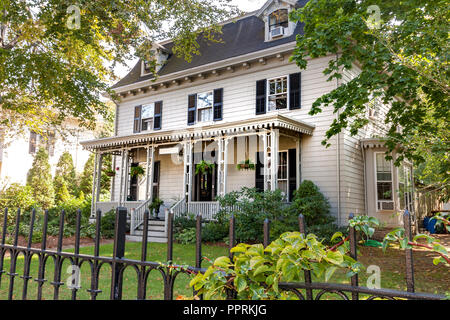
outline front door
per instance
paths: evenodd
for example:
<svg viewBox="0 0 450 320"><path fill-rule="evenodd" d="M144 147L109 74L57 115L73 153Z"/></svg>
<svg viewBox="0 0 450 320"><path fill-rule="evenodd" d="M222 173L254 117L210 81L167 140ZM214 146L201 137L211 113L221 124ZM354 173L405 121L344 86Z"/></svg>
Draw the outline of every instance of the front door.
<svg viewBox="0 0 450 320"><path fill-rule="evenodd" d="M216 195L215 192L216 188L217 166L215 168L204 173L200 172L195 175L194 201L199 201L204 202L213 201Z"/></svg>
<svg viewBox="0 0 450 320"><path fill-rule="evenodd" d="M215 167L205 172L197 172L196 174L194 170L194 176L193 201L207 202L215 200L217 193L217 165L215 159L215 151L212 151L213 162L215 163ZM195 153L194 155L195 163L200 163L201 160L203 160L203 154Z"/></svg>
<svg viewBox="0 0 450 320"><path fill-rule="evenodd" d="M129 195L126 201L137 201L138 199L138 180L139 180L138 176L132 176L130 173ZM131 164L131 167L135 167L139 166L139 163L135 163Z"/></svg>

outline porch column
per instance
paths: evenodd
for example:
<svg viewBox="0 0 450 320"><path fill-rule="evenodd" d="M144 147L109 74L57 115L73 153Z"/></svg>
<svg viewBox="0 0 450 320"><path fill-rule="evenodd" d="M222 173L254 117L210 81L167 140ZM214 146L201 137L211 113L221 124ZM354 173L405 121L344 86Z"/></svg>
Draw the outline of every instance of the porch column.
<svg viewBox="0 0 450 320"><path fill-rule="evenodd" d="M125 148L122 152L121 173L120 193L119 200L119 206L123 206L127 200L128 182L128 178L129 164L128 157L129 151Z"/></svg>
<svg viewBox="0 0 450 320"><path fill-rule="evenodd" d="M154 147L152 146L148 146L147 149L147 166L146 175L147 173L146 180L146 198L147 200L151 200L153 196L153 184L154 174L153 170L154 166Z"/></svg>
<svg viewBox="0 0 450 320"><path fill-rule="evenodd" d="M183 195L187 202L191 202L192 192L191 193L192 185L192 176L193 178L192 171L193 171L192 166L193 168L192 161L193 163L192 154L192 143L189 139L189 141L185 141L183 146L184 150L184 164L183 187Z"/></svg>
<svg viewBox="0 0 450 320"><path fill-rule="evenodd" d="M270 141L270 135L266 132L262 135L263 139L263 155L264 153L263 162L263 167L264 187L264 191L267 191L269 188L270 179L269 172L269 165Z"/></svg>
<svg viewBox="0 0 450 320"><path fill-rule="evenodd" d="M97 166L99 154L96 151L94 159L93 178L92 188L91 207L91 219L94 218L95 218L96 208L96 197L97 191L96 193L97 181Z"/></svg>
<svg viewBox="0 0 450 320"><path fill-rule="evenodd" d="M296 141L296 162L297 166L296 171L296 188L297 190L300 186L301 182L301 138L299 137Z"/></svg>
<svg viewBox="0 0 450 320"><path fill-rule="evenodd" d="M279 129L272 129L270 136L271 148L270 146L271 155L270 176L271 184L271 191L275 191L278 187L278 161L279 155L278 157L279 147Z"/></svg>
<svg viewBox="0 0 450 320"><path fill-rule="evenodd" d="M218 151L218 184L217 195L222 196L226 195L226 186L227 170L228 150L228 146L229 138L220 137L218 141L219 150Z"/></svg>
<svg viewBox="0 0 450 320"><path fill-rule="evenodd" d="M97 158L98 164L97 162L96 168L97 166L97 172L96 177L97 175L96 188L96 193L95 200L96 198L96 203L100 201L101 185L102 166L103 162L103 154L99 154Z"/></svg>

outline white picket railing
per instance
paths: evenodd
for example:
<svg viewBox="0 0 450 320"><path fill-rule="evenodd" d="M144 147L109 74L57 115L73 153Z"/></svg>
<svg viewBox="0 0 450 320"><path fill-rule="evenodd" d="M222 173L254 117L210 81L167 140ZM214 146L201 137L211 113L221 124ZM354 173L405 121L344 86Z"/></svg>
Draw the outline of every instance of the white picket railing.
<svg viewBox="0 0 450 320"><path fill-rule="evenodd" d="M148 211L148 208L152 201L150 199L144 202L136 208L135 209L131 209L131 213L130 226L131 232L133 235L135 231L139 229L139 227L143 224L144 220L144 214L147 209ZM150 211L150 215L151 217L151 213Z"/></svg>

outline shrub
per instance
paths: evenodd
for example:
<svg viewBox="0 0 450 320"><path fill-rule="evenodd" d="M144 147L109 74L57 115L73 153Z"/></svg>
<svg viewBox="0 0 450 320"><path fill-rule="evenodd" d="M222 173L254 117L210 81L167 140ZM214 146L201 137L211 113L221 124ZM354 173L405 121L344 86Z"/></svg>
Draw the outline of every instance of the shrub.
<svg viewBox="0 0 450 320"><path fill-rule="evenodd" d="M182 244L191 244L196 242L196 228L189 228L187 229L186 229L180 233L175 234L175 239Z"/></svg>
<svg viewBox="0 0 450 320"><path fill-rule="evenodd" d="M295 222L291 226L288 222L296 219L287 219L286 203L284 201L284 197L281 190L260 192L257 189L244 187L239 191L235 191L218 198L222 209L218 212L218 222L224 224L229 218L231 213L235 214L236 222L236 237L239 242L254 242L263 240L263 233L262 233L264 221L267 218L273 222L278 221L279 228L284 227L291 231L296 227ZM277 233L282 232L278 229Z"/></svg>
<svg viewBox="0 0 450 320"><path fill-rule="evenodd" d="M115 221L116 217L115 210L111 210L102 216L101 223L101 234L103 238L105 238L109 239L114 238L115 228Z"/></svg>
<svg viewBox="0 0 450 320"><path fill-rule="evenodd" d="M175 218L173 223L174 229L174 234L177 234L182 232L186 229L191 228L195 228L196 226L196 222L195 215L191 213L185 213Z"/></svg>
<svg viewBox="0 0 450 320"><path fill-rule="evenodd" d="M47 152L44 148L40 148L36 154L34 159L33 164L27 175L27 183L31 188L33 195L35 201L40 208L51 208L54 204L54 192L53 183L50 164L49 163L49 157Z"/></svg>
<svg viewBox="0 0 450 320"><path fill-rule="evenodd" d="M1 221L3 222L4 208L8 208L8 223L12 222L16 215L18 208L21 208L23 213L27 214L36 203L34 199L32 190L30 186L23 186L14 182L10 187L0 194L0 208L2 208L0 212Z"/></svg>
<svg viewBox="0 0 450 320"><path fill-rule="evenodd" d="M322 194L317 186L313 182L306 180L301 183L298 189L294 192L294 196L291 208L298 213L302 213L304 215L307 226L322 225L334 222L335 219L329 214L330 205L326 197Z"/></svg>
<svg viewBox="0 0 450 320"><path fill-rule="evenodd" d="M202 241L207 242L216 242L223 241L229 234L229 223L210 222L205 225L202 229Z"/></svg>

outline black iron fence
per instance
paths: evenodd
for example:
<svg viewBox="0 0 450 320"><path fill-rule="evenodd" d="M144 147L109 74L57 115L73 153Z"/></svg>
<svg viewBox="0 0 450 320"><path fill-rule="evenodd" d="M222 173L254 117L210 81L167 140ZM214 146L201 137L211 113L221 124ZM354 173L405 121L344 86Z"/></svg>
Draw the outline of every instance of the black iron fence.
<svg viewBox="0 0 450 320"><path fill-rule="evenodd" d="M21 211L17 211L14 234L11 244L6 244L8 211L5 209L0 247L0 291L7 290L9 300L13 300L13 293L18 282L22 282L22 290L21 299L43 299L43 285L49 280L45 278L48 259L53 260L53 278L49 281L53 289L53 299L57 301L60 297L60 288L66 284L61 281L64 262L68 261L73 266L80 268L85 264L89 264L90 276L90 288L83 288L77 283L70 287L72 300L77 300L80 290L86 290L92 300L96 300L98 295L103 292L99 289L99 275L103 266L109 265L111 269L111 281L109 299L114 300L121 300L124 282L124 271L129 268L135 269L137 277L137 286L136 299L141 300L147 299L148 280L150 272L156 270L162 275L164 295L164 300L173 300L174 292L174 284L179 274L189 274L207 271L202 266L202 217L197 215L196 227L195 266L180 266L172 263L173 259L173 214L169 215L167 227L167 266L157 262L147 261L149 212L145 212L144 219L140 260L130 260L125 257L127 210L123 208L117 208L116 213L114 245L112 257L100 256L101 222L102 216L100 210L96 214L96 229L94 243L94 255L80 254L81 211L77 213L74 252L63 252L63 238L65 222L65 212L60 213L59 232L56 250L47 250L48 211L44 214L42 230L42 239L40 248L32 248L32 242L36 213L32 210L27 246L18 246L18 240ZM346 300L358 300L362 294L371 299L379 298L392 299L415 299L438 300L446 298L438 295L414 293L414 275L412 250L408 249L406 255L406 275L407 291L401 291L381 289L369 289L358 285L358 275L353 276L349 285L312 282L310 271L304 271L304 283L280 283L279 288L293 292L301 300L318 300L324 297L326 293L333 293ZM232 215L230 220L229 239L229 250L236 244L235 227L235 219ZM349 236L351 249L351 255L355 260L357 256L356 249L357 245L355 229L351 228ZM37 279L33 279L30 274L30 266L33 257L37 257L39 266ZM270 223L267 219L264 224L264 246L269 245L270 233ZM410 216L406 212L405 217L405 225L408 236L412 238ZM18 275L17 270L17 259L23 254L23 275ZM299 232L306 233L304 219L300 214L299 219ZM32 293L28 290L30 281L37 282L37 292ZM9 277L9 287L2 287L2 277ZM9 270L4 270L4 262L9 258Z"/></svg>

